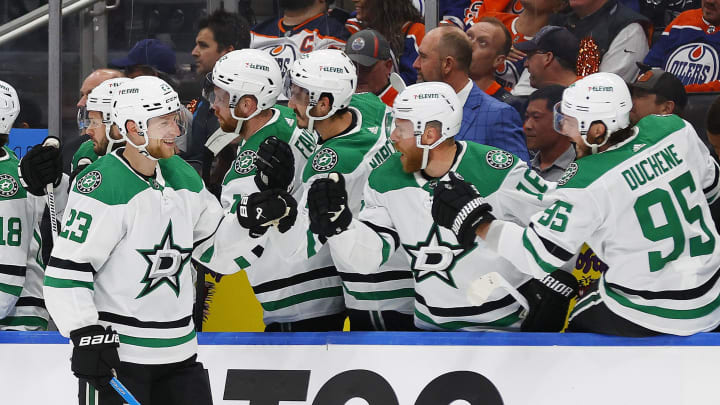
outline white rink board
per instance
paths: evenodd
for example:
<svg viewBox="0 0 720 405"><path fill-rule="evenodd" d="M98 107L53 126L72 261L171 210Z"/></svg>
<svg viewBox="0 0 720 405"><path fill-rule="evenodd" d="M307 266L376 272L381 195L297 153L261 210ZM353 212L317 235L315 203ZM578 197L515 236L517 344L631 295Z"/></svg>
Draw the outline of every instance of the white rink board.
<svg viewBox="0 0 720 405"><path fill-rule="evenodd" d="M421 392L431 381L447 373L465 371L481 374L497 388L504 404L603 404L720 404L720 392L717 388L720 373L720 335L707 334L686 338L667 337L646 339L626 339L599 337L592 335L511 334L377 333L353 334L332 333L320 334L202 334L199 358L209 371L215 404L249 404L247 400L222 400L228 386L236 380L228 380L228 370L261 370L268 375L274 370L294 370L308 377L298 385L306 387L306 400L282 401L278 405L311 404L321 389L332 390L334 383L331 378L349 370L367 370L385 381L397 398L398 405L415 404ZM0 388L3 394L2 404L77 404L77 383L70 371L70 345L66 343L2 343L0 347ZM47 333L33 342L62 342L56 335ZM0 332L0 342L20 341L24 336L7 338L7 332ZM355 400L334 403L388 405L393 404ZM453 386L443 385L443 395L451 395ZM390 345L379 345L378 341L387 341ZM588 346L577 345L588 340ZM276 391L286 388L282 383Z"/></svg>

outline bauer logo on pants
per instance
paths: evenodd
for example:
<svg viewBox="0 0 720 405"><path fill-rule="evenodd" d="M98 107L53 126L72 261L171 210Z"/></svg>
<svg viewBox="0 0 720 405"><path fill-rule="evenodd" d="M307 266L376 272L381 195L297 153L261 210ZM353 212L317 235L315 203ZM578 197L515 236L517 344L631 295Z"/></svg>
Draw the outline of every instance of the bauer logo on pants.
<svg viewBox="0 0 720 405"><path fill-rule="evenodd" d="M77 182L76 187L80 193L88 194L98 188L102 180L102 176L100 172L95 170L89 172L80 178Z"/></svg>
<svg viewBox="0 0 720 405"><path fill-rule="evenodd" d="M2 174L0 177L0 197L12 197L18 192L19 188L17 181L11 176L7 174Z"/></svg>

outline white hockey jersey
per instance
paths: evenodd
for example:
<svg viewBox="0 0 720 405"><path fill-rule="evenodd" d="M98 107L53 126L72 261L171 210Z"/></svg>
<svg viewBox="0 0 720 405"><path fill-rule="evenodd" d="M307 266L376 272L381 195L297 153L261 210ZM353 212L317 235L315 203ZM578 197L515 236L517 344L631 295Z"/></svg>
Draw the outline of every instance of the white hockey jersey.
<svg viewBox="0 0 720 405"><path fill-rule="evenodd" d="M201 261L222 269L224 273L231 273L243 268L247 271L257 297L263 307L265 323L290 322L338 313L344 311L343 285L327 249L318 249L321 245L308 229L306 202L308 188L312 181L332 171L342 172L345 176L353 212L359 212L362 189L372 168L380 164L391 152L382 150L388 146L384 127L387 109L380 99L370 93L354 94L350 107L357 119L356 125L345 134L333 138L320 145L309 157L300 177L304 185L295 191L298 198L298 220L291 230L282 235L272 227L260 238L250 238L246 229L242 228L234 217L224 220L217 232L212 245L201 257Z"/></svg>
<svg viewBox="0 0 720 405"><path fill-rule="evenodd" d="M43 289L48 310L62 334L68 336L71 331L93 324L109 325L120 334L119 356L122 361L143 364L165 364L185 360L197 352L196 332L192 319L194 284L191 262L194 246L213 235L222 217L221 205L205 188L196 171L177 156L159 160L154 177L148 178L134 171L123 157L121 148L99 159L82 171L74 182L63 218L64 226L55 244L46 272Z"/></svg>
<svg viewBox="0 0 720 405"><path fill-rule="evenodd" d="M415 324L422 329L437 330L515 330L520 326L522 307L505 291L497 288L489 297L485 304L478 306L471 305L468 294L472 282L490 272L498 272L516 289L531 278L519 272L509 262L492 251L480 240L470 249L461 248L452 232L435 224L431 215L432 197L438 179L426 178L421 172L404 173L399 154L395 154L384 164L372 173L364 194L364 207L348 230L327 240L336 264L363 274L373 274L395 249L407 256L414 278ZM494 208L493 213L496 217L527 224L531 215L544 208L543 195L550 187L522 161L508 152L471 142L457 141L458 152L450 170L460 174L475 186Z"/></svg>
<svg viewBox="0 0 720 405"><path fill-rule="evenodd" d="M33 238L34 230L39 223L45 206L45 199L28 193L21 185L18 178L18 160L15 155L6 152L0 159L0 325L17 324L31 320L25 319L7 319L23 292L25 284L30 281L26 278L28 266L33 274L37 269L35 259L37 252L37 242L35 249L31 249Z"/></svg>
<svg viewBox="0 0 720 405"><path fill-rule="evenodd" d="M719 240L707 206L720 196L720 170L690 124L674 115L662 116L651 115L641 120L636 127L637 134L602 153L585 157L570 166L561 180L548 209L534 216L528 229L499 221L492 223L487 236L487 242L524 272L538 278L563 264L586 242L609 267L600 280L599 295L610 310L620 316L646 328L663 333L686 335L713 329L720 323L720 263ZM582 305L592 305L593 300L585 299ZM579 305L574 311L583 310Z"/></svg>

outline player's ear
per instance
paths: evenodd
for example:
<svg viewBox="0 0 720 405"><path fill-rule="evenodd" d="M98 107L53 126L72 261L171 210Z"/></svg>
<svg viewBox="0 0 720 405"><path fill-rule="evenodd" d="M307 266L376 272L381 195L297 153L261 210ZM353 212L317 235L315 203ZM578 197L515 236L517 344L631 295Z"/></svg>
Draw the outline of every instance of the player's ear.
<svg viewBox="0 0 720 405"><path fill-rule="evenodd" d="M589 143L594 144L598 144L602 143L606 136L610 135L606 133L608 128L601 121L597 121L592 123L588 131L587 138Z"/></svg>
<svg viewBox="0 0 720 405"><path fill-rule="evenodd" d="M423 145L431 145L440 139L441 135L441 128L437 125L428 124L426 127L421 140Z"/></svg>
<svg viewBox="0 0 720 405"><path fill-rule="evenodd" d="M663 102L660 107L660 114L672 114L675 108L675 104L674 101L669 100L664 102Z"/></svg>
<svg viewBox="0 0 720 405"><path fill-rule="evenodd" d="M126 130L128 134L133 133L131 134L136 134L137 132L137 127L135 122L133 121L127 121L125 124Z"/></svg>
<svg viewBox="0 0 720 405"><path fill-rule="evenodd" d="M323 94L319 99L316 106L318 112L317 116L323 116L327 114L330 110L331 108L331 104L330 99L327 94Z"/></svg>

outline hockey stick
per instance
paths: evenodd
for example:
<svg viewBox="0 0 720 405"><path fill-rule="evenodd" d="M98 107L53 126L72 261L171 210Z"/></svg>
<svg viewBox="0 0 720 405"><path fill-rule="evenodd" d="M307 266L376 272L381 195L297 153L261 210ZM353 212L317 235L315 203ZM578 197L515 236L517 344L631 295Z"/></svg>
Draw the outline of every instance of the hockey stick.
<svg viewBox="0 0 720 405"><path fill-rule="evenodd" d="M508 293L524 308L524 312L529 312L530 307L527 299L502 276L497 272L491 272L480 277L471 283L470 287L467 293L468 298L473 305L479 306L485 303L490 295L495 289L500 288L504 290Z"/></svg>
<svg viewBox="0 0 720 405"><path fill-rule="evenodd" d="M123 384L116 378L116 374L114 368L112 371L114 376L110 379L110 384L121 397L130 405L141 405L137 400Z"/></svg>
<svg viewBox="0 0 720 405"><path fill-rule="evenodd" d="M49 213L51 224L51 228L54 242L57 238L58 234L57 218L55 202L54 195L54 187L52 183L46 184L46 190L47 204L49 209ZM48 137L43 144L43 146L47 146L54 147L59 149L60 144L57 138Z"/></svg>

